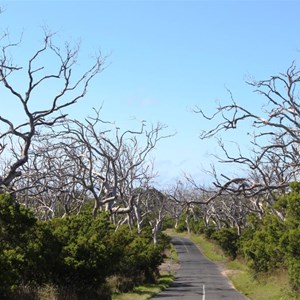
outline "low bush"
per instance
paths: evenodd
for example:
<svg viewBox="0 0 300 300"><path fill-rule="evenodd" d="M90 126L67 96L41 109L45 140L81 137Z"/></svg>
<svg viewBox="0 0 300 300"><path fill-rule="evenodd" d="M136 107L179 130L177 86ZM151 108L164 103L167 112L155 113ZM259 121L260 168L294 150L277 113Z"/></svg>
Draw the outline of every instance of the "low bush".
<svg viewBox="0 0 300 300"><path fill-rule="evenodd" d="M277 217L270 213L266 213L262 220L258 223L256 223L256 228L252 230L252 234L249 230L244 233L241 239L241 250L247 261L249 266L256 272L269 272L285 265L285 255L280 245L280 241L283 235L284 230L285 226Z"/></svg>
<svg viewBox="0 0 300 300"><path fill-rule="evenodd" d="M215 234L217 230L215 226L213 225L208 225L204 230L204 234L207 239L213 239L213 235Z"/></svg>
<svg viewBox="0 0 300 300"><path fill-rule="evenodd" d="M0 291L0 299L27 299L27 294L37 295L41 287L45 286L52 287L58 298L64 297L66 293L80 299L110 299L110 291L107 287L106 280L113 275L123 279L124 284L120 284L120 289L126 289L131 288L135 285L144 281L151 282L155 281L159 266L163 259L163 251L170 241L164 235L160 235L158 244L154 245L152 241L151 228L144 228L141 234L131 230L126 226L122 226L116 231L114 226L109 220L109 216L104 213L95 218L88 213L83 213L79 215L71 215L64 218L54 219L48 222L39 222L30 211L21 206L10 195L0 195Z"/></svg>
<svg viewBox="0 0 300 300"><path fill-rule="evenodd" d="M300 290L300 183L294 181L291 185L291 192L284 196L280 198L276 204L276 208L281 209L281 211L285 216L285 228L282 235L281 242L281 246L285 254L287 262L288 268L288 272L291 285L293 289L299 292Z"/></svg>
<svg viewBox="0 0 300 300"><path fill-rule="evenodd" d="M226 255L230 257L231 259L235 259L237 257L238 247L239 236L236 229L234 228L222 228L212 234L212 238L215 239Z"/></svg>
<svg viewBox="0 0 300 300"><path fill-rule="evenodd" d="M187 231L187 225L185 219L186 221L186 213L182 214L180 217L176 228L176 232L182 232Z"/></svg>
<svg viewBox="0 0 300 300"><path fill-rule="evenodd" d="M36 220L31 212L20 205L9 195L0 195L0 267L0 298L9 298L11 293L21 285L41 285L49 280L49 271L57 255L57 244L51 232L46 224L40 223Z"/></svg>

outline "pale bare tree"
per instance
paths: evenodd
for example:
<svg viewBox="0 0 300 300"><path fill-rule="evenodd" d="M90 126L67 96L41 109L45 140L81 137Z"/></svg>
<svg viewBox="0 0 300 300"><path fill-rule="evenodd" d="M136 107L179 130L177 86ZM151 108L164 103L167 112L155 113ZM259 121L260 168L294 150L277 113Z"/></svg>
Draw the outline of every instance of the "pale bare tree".
<svg viewBox="0 0 300 300"><path fill-rule="evenodd" d="M54 34L45 32L42 44L29 58L23 57L20 66L13 59L14 50L22 46L22 41L15 43L11 42L7 33L0 39L0 87L2 95L2 108L9 106L16 112L17 117L10 116L6 109L2 110L0 117L0 144L1 166L0 191L14 191L14 180L21 175L20 168L27 163L31 146L34 136L42 132L45 127L50 127L61 122L66 118L66 109L74 104L85 96L90 82L102 69L105 59L100 55L96 56L90 67L86 71L80 72L76 66L79 50L79 45L72 46L67 43L61 48L54 43Z"/></svg>
<svg viewBox="0 0 300 300"><path fill-rule="evenodd" d="M254 204L254 209L261 210L261 204L258 200L270 204L281 194L287 190L290 182L299 179L299 145L300 139L299 130L300 112L299 89L300 74L294 63L285 72L261 81L248 81L249 85L255 88L255 92L260 95L263 102L260 113L257 113L257 108L253 111L237 104L230 92L231 103L227 105L219 105L216 112L211 116L207 116L200 107L196 110L202 117L212 122L218 119L217 125L210 130L202 132L201 137L203 139L217 136L223 132L237 129L242 121L250 122L252 128L247 133L253 150L244 154L238 149L237 154L231 154L226 144L219 137L219 143L224 155L220 160L224 163L236 165L235 169L239 167L243 176L233 177L228 174L218 174L215 178L214 184L216 189L212 199L226 193L242 196L249 199Z"/></svg>
<svg viewBox="0 0 300 300"><path fill-rule="evenodd" d="M68 135L71 140L70 157L80 165L80 183L83 189L87 189L95 202L93 211L93 215L96 216L99 209L105 209L113 214L125 214L130 212L137 196L136 189L140 187L141 181L148 176L147 172L148 168L147 157L161 139L169 136L160 134L165 127L161 123L148 129L144 121L140 126L139 130L127 130L123 131L110 122L104 122L100 117L100 111L95 111L95 117L87 118L85 123L70 120L62 133L64 136ZM82 153L77 153L71 149L79 147L82 149ZM69 147L70 145L65 145L65 147Z"/></svg>
<svg viewBox="0 0 300 300"><path fill-rule="evenodd" d="M83 189L79 183L78 176L82 171L78 166L74 160L70 157L68 148L64 147L66 143L67 138L66 136L63 143L57 139L57 133L36 137L35 138L29 153L29 161L21 168L23 176L18 177L15 181L15 187L17 191L18 201L21 202L35 211L37 216L42 219L47 219L64 216L73 213L79 213L87 198L87 191ZM75 150L80 153L80 147Z"/></svg>
<svg viewBox="0 0 300 300"><path fill-rule="evenodd" d="M150 188L141 196L143 197L144 209L147 220L152 230L152 235L154 244L156 244L158 240L158 235L161 231L162 227L162 223L168 214L167 205L168 207L168 199L167 195L166 195L154 188Z"/></svg>

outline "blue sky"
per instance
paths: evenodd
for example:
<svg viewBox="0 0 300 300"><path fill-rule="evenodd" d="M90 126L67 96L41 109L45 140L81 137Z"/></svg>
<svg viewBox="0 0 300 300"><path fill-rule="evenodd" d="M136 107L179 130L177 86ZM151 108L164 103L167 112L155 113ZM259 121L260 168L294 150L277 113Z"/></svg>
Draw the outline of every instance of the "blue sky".
<svg viewBox="0 0 300 300"><path fill-rule="evenodd" d="M214 126L191 111L196 105L208 112L213 112L217 98L224 103L230 100L226 88L231 90L237 102L250 108L255 109L260 106L261 100L244 81L247 76L252 76L258 79L266 79L270 76L286 70L293 60L298 61L300 45L299 35L300 29L300 1L159 1L68 1L0 1L5 10L0 19L0 28L7 29L16 37L23 32L22 52L26 53L36 49L43 36L42 27L46 26L57 34L56 40L81 41L80 66L85 67L88 59L100 49L103 55L108 55L106 68L94 81L85 100L72 108L69 115L79 118L92 113L92 107L99 107L103 105L102 113L104 119L116 122L123 129L132 128L138 123L132 119L147 120L148 124L159 122L169 125L166 133L177 132L176 136L161 142L153 153L160 176L158 180L162 185L181 175L183 171L199 176L199 180L206 178L200 175L202 168L208 168L213 159L208 153L218 153L216 140L201 141L198 137L201 130ZM247 145L247 141L242 135L244 128L239 132L224 135L224 140L237 140L241 146ZM5 103L6 109L13 111L13 106Z"/></svg>

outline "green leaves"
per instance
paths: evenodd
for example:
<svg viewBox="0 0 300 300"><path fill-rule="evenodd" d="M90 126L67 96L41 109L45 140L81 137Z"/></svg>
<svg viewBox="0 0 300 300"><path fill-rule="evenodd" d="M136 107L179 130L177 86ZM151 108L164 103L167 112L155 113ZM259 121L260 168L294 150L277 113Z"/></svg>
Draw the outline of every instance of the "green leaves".
<svg viewBox="0 0 300 300"><path fill-rule="evenodd" d="M1 284L0 291L0 295L7 295L12 291L13 287L22 283L31 282L42 283L45 278L43 271L44 270L38 266L45 262L47 254L43 252L45 243L47 243L46 239L44 239L44 230L41 225L38 224L32 213L17 203L15 201L9 194L0 195L0 278Z"/></svg>
<svg viewBox="0 0 300 300"><path fill-rule="evenodd" d="M137 284L139 280L144 279L152 281L163 258L163 250L168 241L162 237L157 245L152 244L151 230L144 230L139 236L136 231L132 231L126 226L121 226L117 232L114 226L109 220L107 213L99 214L95 219L89 214L71 215L64 218L56 219L46 222L40 222L35 219L30 211L21 206L9 195L0 195L0 298L8 299L17 287L24 285L30 286L48 284L72 290L79 294L84 293L87 289L96 292L105 282L108 277L114 275L131 277Z"/></svg>
<svg viewBox="0 0 300 300"><path fill-rule="evenodd" d="M223 228L220 230L216 231L213 235L213 237L224 251L226 255L230 256L233 259L235 259L237 255L238 247L239 236L236 229L232 228Z"/></svg>
<svg viewBox="0 0 300 300"><path fill-rule="evenodd" d="M273 208L265 213L261 218L250 216L249 221L249 226L244 231L240 240L240 250L246 258L249 265L255 272L270 272L278 268L287 268L288 270L291 286L296 290L300 290L300 227L300 183L294 182L290 185L291 191L277 200Z"/></svg>

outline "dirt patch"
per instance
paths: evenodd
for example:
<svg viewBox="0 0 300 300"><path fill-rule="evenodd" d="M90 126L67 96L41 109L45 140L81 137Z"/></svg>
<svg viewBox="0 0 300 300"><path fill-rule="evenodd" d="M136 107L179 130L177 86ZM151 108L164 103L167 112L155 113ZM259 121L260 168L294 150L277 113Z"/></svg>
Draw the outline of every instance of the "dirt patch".
<svg viewBox="0 0 300 300"><path fill-rule="evenodd" d="M222 275L227 277L232 288L236 289L232 282L230 278L234 277L232 276L237 276L242 272L239 270L226 269L222 268L221 270Z"/></svg>
<svg viewBox="0 0 300 300"><path fill-rule="evenodd" d="M233 276L238 275L242 272L240 270L236 270L224 269L222 272L222 274L228 277L229 276Z"/></svg>
<svg viewBox="0 0 300 300"><path fill-rule="evenodd" d="M162 272L166 272L174 274L175 273L180 269L180 264L171 260L172 259L166 259L159 267L159 271Z"/></svg>

